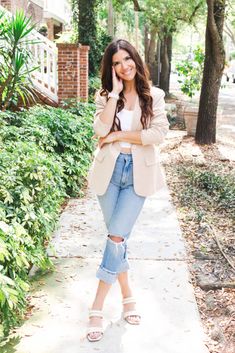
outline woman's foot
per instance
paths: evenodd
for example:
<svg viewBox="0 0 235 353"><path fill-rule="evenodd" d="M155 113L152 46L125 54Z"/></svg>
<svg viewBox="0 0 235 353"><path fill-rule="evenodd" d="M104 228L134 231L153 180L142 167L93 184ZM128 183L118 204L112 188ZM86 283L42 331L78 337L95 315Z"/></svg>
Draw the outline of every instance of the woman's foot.
<svg viewBox="0 0 235 353"><path fill-rule="evenodd" d="M90 310L89 315L89 323L87 331L87 338L90 342L99 341L103 336L103 330L102 323L103 315L101 310Z"/></svg>
<svg viewBox="0 0 235 353"><path fill-rule="evenodd" d="M135 309L136 300L132 297L126 297L128 298L124 298L122 304L123 302L123 316L126 321L130 324L135 325L139 325L141 320L141 317Z"/></svg>

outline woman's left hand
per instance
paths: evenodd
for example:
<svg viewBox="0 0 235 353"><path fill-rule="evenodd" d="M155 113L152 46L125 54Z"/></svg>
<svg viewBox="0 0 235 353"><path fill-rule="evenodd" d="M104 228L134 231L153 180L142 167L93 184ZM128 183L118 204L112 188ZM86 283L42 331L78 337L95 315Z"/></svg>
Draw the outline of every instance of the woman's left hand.
<svg viewBox="0 0 235 353"><path fill-rule="evenodd" d="M116 132L111 132L111 133L104 137L100 137L98 142L99 148L101 148L105 145L103 144L111 143L117 141L117 136Z"/></svg>

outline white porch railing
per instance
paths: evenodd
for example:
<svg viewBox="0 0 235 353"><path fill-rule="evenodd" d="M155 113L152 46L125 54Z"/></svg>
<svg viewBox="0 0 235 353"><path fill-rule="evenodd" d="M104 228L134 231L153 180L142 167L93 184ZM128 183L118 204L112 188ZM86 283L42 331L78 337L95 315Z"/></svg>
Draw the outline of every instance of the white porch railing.
<svg viewBox="0 0 235 353"><path fill-rule="evenodd" d="M36 88L54 101L58 103L57 89L58 85L57 76L57 67L58 51L55 43L49 40L43 36L35 30L31 34L31 38L38 43L30 45L30 49L33 55L34 60L33 65L40 67L38 70L33 71L32 75L32 80Z"/></svg>
<svg viewBox="0 0 235 353"><path fill-rule="evenodd" d="M33 59L32 66L36 66L40 68L32 72L31 76L34 85L37 90L57 103L58 101L57 89L58 85L57 72L57 67L58 51L55 43L49 40L43 36L35 30L33 30L30 35L30 39L36 42L36 44L29 45L29 49L32 53ZM0 5L0 10L5 11L9 17L13 15Z"/></svg>

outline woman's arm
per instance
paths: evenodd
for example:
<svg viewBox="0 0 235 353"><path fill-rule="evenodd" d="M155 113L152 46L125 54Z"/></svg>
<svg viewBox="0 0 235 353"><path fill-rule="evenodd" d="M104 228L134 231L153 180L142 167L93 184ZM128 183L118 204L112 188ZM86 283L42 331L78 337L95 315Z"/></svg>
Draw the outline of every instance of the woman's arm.
<svg viewBox="0 0 235 353"><path fill-rule="evenodd" d="M166 135L169 129L169 124L168 120L166 116L165 109L164 92L159 89L153 89L153 111L154 115L152 119L149 127L140 131L116 131L108 134L107 136L103 135L104 137L100 138L99 142L99 146L102 147L106 143L111 143L117 141L129 142L130 143L142 145L148 145L155 144L157 145L163 142Z"/></svg>
<svg viewBox="0 0 235 353"><path fill-rule="evenodd" d="M116 131L111 133L106 136L99 139L99 145L100 149L104 144L109 143L111 143L117 141L128 142L134 144L138 144L142 145L141 135L141 131Z"/></svg>
<svg viewBox="0 0 235 353"><path fill-rule="evenodd" d="M99 92L98 92L95 100L96 108L95 116L94 117L93 128L97 136L102 137L108 135L112 126L117 102L114 98L110 98L107 102L107 100L106 96L101 96ZM102 115L103 119L100 119ZM105 112L105 117L104 115Z"/></svg>
<svg viewBox="0 0 235 353"><path fill-rule="evenodd" d="M102 112L99 116L100 120L105 124L111 125L112 127L115 112L116 110L117 103L117 99L110 97L107 102Z"/></svg>
<svg viewBox="0 0 235 353"><path fill-rule="evenodd" d="M106 96L101 96L99 92L98 93L95 100L96 108L95 119L93 125L94 130L97 136L103 137L107 135L110 131L111 127L112 127L115 113L117 104L117 99L112 97L111 97L107 100ZM116 76L114 68L112 66L112 83L113 89L111 93L112 93L118 97L120 92L123 90L123 82Z"/></svg>

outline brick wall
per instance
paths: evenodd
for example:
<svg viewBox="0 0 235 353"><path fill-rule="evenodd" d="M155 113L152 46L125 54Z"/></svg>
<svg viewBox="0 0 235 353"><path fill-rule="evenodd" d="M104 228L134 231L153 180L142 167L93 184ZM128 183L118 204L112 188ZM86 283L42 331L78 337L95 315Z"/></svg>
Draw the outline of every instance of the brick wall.
<svg viewBox="0 0 235 353"><path fill-rule="evenodd" d="M80 97L81 99L86 101L88 98L88 62L89 46L82 46L82 44L79 48L80 54Z"/></svg>
<svg viewBox="0 0 235 353"><path fill-rule="evenodd" d="M89 47L73 44L57 43L58 51L58 95L59 103L63 100L67 99L86 100L88 99L88 57Z"/></svg>

